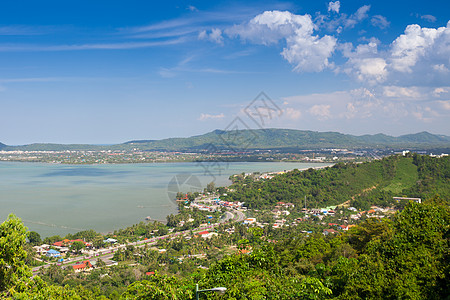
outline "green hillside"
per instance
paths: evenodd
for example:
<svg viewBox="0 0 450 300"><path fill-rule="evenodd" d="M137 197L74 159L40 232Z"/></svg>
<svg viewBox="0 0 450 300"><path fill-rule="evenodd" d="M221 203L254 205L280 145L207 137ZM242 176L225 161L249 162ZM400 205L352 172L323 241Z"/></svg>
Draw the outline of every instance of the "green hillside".
<svg viewBox="0 0 450 300"><path fill-rule="evenodd" d="M174 151L193 151L204 150L211 151L222 150L241 151L251 149L288 149L293 150L327 148L407 148L411 149L450 148L450 137L439 135L435 135L425 132L395 137L382 134L357 136L335 132L322 132L286 129L257 129L253 130L225 131L217 130L205 134L184 138L171 138L159 140L136 140L114 145L58 144L34 144L19 146L6 146L5 150L52 150L56 151L67 150L131 150L137 148L143 150Z"/></svg>
<svg viewBox="0 0 450 300"><path fill-rule="evenodd" d="M383 190L392 192L393 193L401 194L404 190L413 187L417 183L418 179L418 170L417 166L413 162L412 157L407 159L402 159L397 162L396 171L395 175L390 184L383 188Z"/></svg>
<svg viewBox="0 0 450 300"><path fill-rule="evenodd" d="M448 199L450 195L450 157L432 158L428 156L413 155L412 157L392 156L383 159L361 164L347 164L339 163L331 167L320 170L311 169L304 171L295 170L266 181L253 179L249 177L238 176L233 178L234 182L232 188L236 190L227 196L228 200L245 202L249 208L261 208L272 206L279 201L286 202L291 202L302 207L306 196L308 208L319 208L346 202L355 207L365 209L374 204L384 206L396 205L392 198L398 196L429 198L437 194Z"/></svg>

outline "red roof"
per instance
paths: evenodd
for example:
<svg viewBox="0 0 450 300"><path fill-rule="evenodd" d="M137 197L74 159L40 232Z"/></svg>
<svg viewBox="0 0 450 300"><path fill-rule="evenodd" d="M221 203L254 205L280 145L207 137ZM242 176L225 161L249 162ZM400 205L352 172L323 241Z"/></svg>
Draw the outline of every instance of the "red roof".
<svg viewBox="0 0 450 300"><path fill-rule="evenodd" d="M87 267L91 268L92 266L92 265L89 260L85 260L87 261L83 261L83 263L75 265L72 266L74 270L83 269L85 269Z"/></svg>
<svg viewBox="0 0 450 300"><path fill-rule="evenodd" d="M156 273L153 271L149 272L146 272L147 277L148 276L153 275Z"/></svg>
<svg viewBox="0 0 450 300"><path fill-rule="evenodd" d="M210 233L208 231L204 231L197 233L201 235L208 234Z"/></svg>
<svg viewBox="0 0 450 300"><path fill-rule="evenodd" d="M54 247L55 246L61 247L65 245L70 245L74 242L76 241L84 243L86 246L90 246L90 244L81 239L77 239L73 240L64 239L64 240L53 243Z"/></svg>
<svg viewBox="0 0 450 300"><path fill-rule="evenodd" d="M82 269L86 268L86 265L84 264L77 264L79 265L74 265L72 266L74 270Z"/></svg>

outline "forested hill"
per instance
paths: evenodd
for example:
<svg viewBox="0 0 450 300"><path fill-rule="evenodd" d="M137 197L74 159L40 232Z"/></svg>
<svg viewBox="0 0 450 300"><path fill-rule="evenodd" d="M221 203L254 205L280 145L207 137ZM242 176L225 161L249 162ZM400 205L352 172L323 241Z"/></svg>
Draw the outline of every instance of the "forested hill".
<svg viewBox="0 0 450 300"><path fill-rule="evenodd" d="M286 129L258 129L254 130L224 131L217 130L201 135L184 138L171 138L159 140L136 140L114 145L52 144L34 144L19 146L6 146L5 150L133 150L131 149L170 151L226 150L239 151L250 149L269 149L292 150L326 148L392 148L427 149L450 148L450 137L442 135L436 135L426 132L406 135L395 137L382 134L357 136L335 132L322 132Z"/></svg>
<svg viewBox="0 0 450 300"><path fill-rule="evenodd" d="M450 199L450 157L437 158L415 154L407 157L399 156L391 156L383 159L361 164L347 163L339 163L331 167L319 170L309 169L305 171L295 170L268 180L259 180L249 176L245 177L241 175L233 178L234 183L231 187L236 191L228 193L227 200L244 202L248 208L267 208L280 201L285 202L291 202L297 205L304 206L305 195L308 208L322 208L327 206L341 204L345 202L357 208L367 209L372 205L390 206L395 204L392 198L398 196L429 198L437 194L446 199Z"/></svg>
<svg viewBox="0 0 450 300"><path fill-rule="evenodd" d="M322 132L286 129L259 129L257 130L223 131L218 130L202 135L186 138L174 138L155 141L140 140L127 142L126 144L141 148L154 149L170 149L174 150L187 149L206 149L212 145L216 148L221 149L231 149L235 150L248 149L274 149L293 148L304 149L329 147L336 148L362 148L371 147L375 148L398 147L417 147L421 148L438 147L450 147L450 137L441 135L436 135L425 132L394 137L382 134L357 136L333 132Z"/></svg>

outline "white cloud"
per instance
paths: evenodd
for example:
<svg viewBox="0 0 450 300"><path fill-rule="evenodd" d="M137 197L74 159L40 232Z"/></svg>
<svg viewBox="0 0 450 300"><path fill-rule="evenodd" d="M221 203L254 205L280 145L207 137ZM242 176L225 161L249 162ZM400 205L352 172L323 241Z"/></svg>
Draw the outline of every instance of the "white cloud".
<svg viewBox="0 0 450 300"><path fill-rule="evenodd" d="M443 64L437 64L432 66L433 70L443 73L445 73L449 72L449 69Z"/></svg>
<svg viewBox="0 0 450 300"><path fill-rule="evenodd" d="M199 39L202 40L209 40L218 44L222 45L224 44L224 40L222 35L222 31L221 30L217 28L213 28L209 33L205 30L201 31L198 36Z"/></svg>
<svg viewBox="0 0 450 300"><path fill-rule="evenodd" d="M320 120L326 120L332 117L330 111L331 105L325 105L321 104L319 105L315 105L311 107L308 111L310 114L316 117Z"/></svg>
<svg viewBox="0 0 450 300"><path fill-rule="evenodd" d="M293 120L297 120L297 119L301 118L302 114L301 111L290 107L289 107L285 109L284 108L283 112L285 116L289 119Z"/></svg>
<svg viewBox="0 0 450 300"><path fill-rule="evenodd" d="M427 14L428 15L424 15L420 16L420 18L433 23L436 22L437 18L435 16Z"/></svg>
<svg viewBox="0 0 450 300"><path fill-rule="evenodd" d="M358 10L348 18L345 20L344 25L347 28L352 28L358 23L367 18L368 16L367 12L369 11L371 6L369 5L365 5L361 7Z"/></svg>
<svg viewBox="0 0 450 300"><path fill-rule="evenodd" d="M201 113L200 117L197 119L201 121L210 120L219 120L224 118L226 116L222 113L218 114L217 115Z"/></svg>
<svg viewBox="0 0 450 300"><path fill-rule="evenodd" d="M450 40L450 27L441 27L437 29L431 28L421 28L418 24L413 25L408 25L404 34L400 35L392 44L391 55L391 66L394 70L408 73L412 72L412 68L419 60L432 52L433 56L438 51L445 52L442 54L450 55L450 47L448 43ZM436 43L437 51L430 51Z"/></svg>
<svg viewBox="0 0 450 300"><path fill-rule="evenodd" d="M63 45L45 46L25 45L0 46L0 52L27 51L40 51L44 52L61 51L70 51L93 50L118 50L135 49L157 47L173 45L179 44L185 42L185 38L179 38L175 39L161 41L139 42L108 43L96 44Z"/></svg>
<svg viewBox="0 0 450 300"><path fill-rule="evenodd" d="M435 89L442 96L446 96L445 92L450 90L449 86L434 88L419 86L384 86L378 85L370 89L362 88L345 91L339 91L328 93L293 96L281 99L286 105L295 110L304 112L296 123L288 123L289 119L285 118L285 125L297 124L314 128L322 128L322 130L334 130L346 128L346 132L356 131L362 132L385 131L389 128L408 128L419 131L424 129L424 123L445 124L449 122L445 120L450 114L450 100L444 98L440 99L433 95ZM355 129L354 120L358 120L359 127Z"/></svg>
<svg viewBox="0 0 450 300"><path fill-rule="evenodd" d="M235 25L224 32L231 37L239 37L243 40L247 40L253 43L267 45L278 43L280 41L296 34L304 35L304 36L313 34L314 27L310 15L296 15L286 11L265 11L265 12L255 17L248 22L239 25Z"/></svg>
<svg viewBox="0 0 450 300"><path fill-rule="evenodd" d="M385 81L388 74L387 68L387 64L384 58L378 57L380 56L377 49L377 43L373 42L366 44L358 45L354 51L351 51L349 47L342 49L344 56L348 56L347 66L343 71L350 75L356 77L357 80L368 83L373 85Z"/></svg>
<svg viewBox="0 0 450 300"><path fill-rule="evenodd" d="M336 46L336 38L328 35L321 37L313 34L316 27L313 22L310 15L296 15L286 11L267 11L255 17L247 23L234 26L224 31L231 37L239 37L243 40L258 44L268 45L277 43L282 40L286 40L286 45L281 54L288 62L294 65L294 70L298 72L307 71L317 72L331 66L329 59L334 51Z"/></svg>
<svg viewBox="0 0 450 300"><path fill-rule="evenodd" d="M385 81L387 76L386 63L383 58L366 58L358 61L357 60L358 78L361 81L367 81L370 83L381 82Z"/></svg>
<svg viewBox="0 0 450 300"><path fill-rule="evenodd" d="M369 40L370 42L366 44L361 44L355 47L350 43L339 44L337 47L345 58L349 58L344 65L335 67L336 72L344 72L360 81L373 85L392 80L401 85L416 84L419 82L425 84L424 79L430 83L445 84L449 83L449 77L447 76L450 71L450 21L446 27L434 28L423 28L418 25L411 25L407 26L404 33L395 39L387 50L378 51L378 47L381 43L377 38L363 38L359 40Z"/></svg>
<svg viewBox="0 0 450 300"><path fill-rule="evenodd" d="M288 39L288 47L282 51L282 56L290 63L294 65L294 70L298 72L307 71L318 72L330 66L329 58L332 54L336 46L336 38L327 35L319 39L317 36L303 36L297 35Z"/></svg>
<svg viewBox="0 0 450 300"><path fill-rule="evenodd" d="M336 13L339 13L340 5L340 1L337 1L333 2L329 2L328 6L328 10L329 12L332 11Z"/></svg>
<svg viewBox="0 0 450 300"><path fill-rule="evenodd" d="M418 120L422 122L428 123L433 121L435 118L439 116L439 114L430 107L428 106L422 107L424 106L416 106L415 109L416 110L411 112L411 114Z"/></svg>
<svg viewBox="0 0 450 300"><path fill-rule="evenodd" d="M382 29L389 27L390 23L384 16L378 15L376 15L371 18L371 24L376 27L378 27Z"/></svg>
<svg viewBox="0 0 450 300"><path fill-rule="evenodd" d="M448 93L448 90L444 88L440 87L439 88L435 88L433 91L433 95L437 97L439 97L442 95L440 94L447 93Z"/></svg>
<svg viewBox="0 0 450 300"><path fill-rule="evenodd" d="M392 98L418 98L422 95L421 94L415 87L410 87L390 86L385 86L383 92L384 96Z"/></svg>
<svg viewBox="0 0 450 300"><path fill-rule="evenodd" d="M186 9L192 11L198 11L198 10L195 6L191 5L188 5Z"/></svg>
<svg viewBox="0 0 450 300"><path fill-rule="evenodd" d="M443 109L448 110L450 110L450 100L445 100L447 101L437 101Z"/></svg>

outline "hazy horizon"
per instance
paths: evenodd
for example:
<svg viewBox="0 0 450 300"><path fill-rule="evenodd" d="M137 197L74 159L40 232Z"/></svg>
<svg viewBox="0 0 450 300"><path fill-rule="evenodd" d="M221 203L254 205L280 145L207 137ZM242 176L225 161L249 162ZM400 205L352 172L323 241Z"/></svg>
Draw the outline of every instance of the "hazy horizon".
<svg viewBox="0 0 450 300"><path fill-rule="evenodd" d="M16 145L6 143L0 139L0 142L8 146L20 146L34 144L55 144L70 145L77 144L86 145L105 146L121 144L126 143L131 141L154 140L156 141L174 138L188 138L205 134L212 132L220 129L215 129L215 130L202 133L203 134L196 134L189 136L177 136L161 138L162 139L143 138L129 139L125 141L121 141L114 143L113 142L109 143L73 143L67 142L69 143L49 142L45 141L43 142L39 141L21 144L14 144ZM390 136L397 137L404 135L413 134L417 134L423 132L427 132L434 135L441 135L448 136L448 135L431 132L425 131L415 132L407 133L400 135L391 135L381 132L373 134L369 134L370 135L382 134ZM337 132L345 135L363 136L368 134L361 134L356 135L343 132ZM289 128L266 128L269 129L291 129ZM292 129L295 130L299 130L304 131L301 129ZM307 131L315 131L313 130L304 130ZM329 132L335 132L337 131L326 131ZM320 132L327 132L325 131L317 131Z"/></svg>

